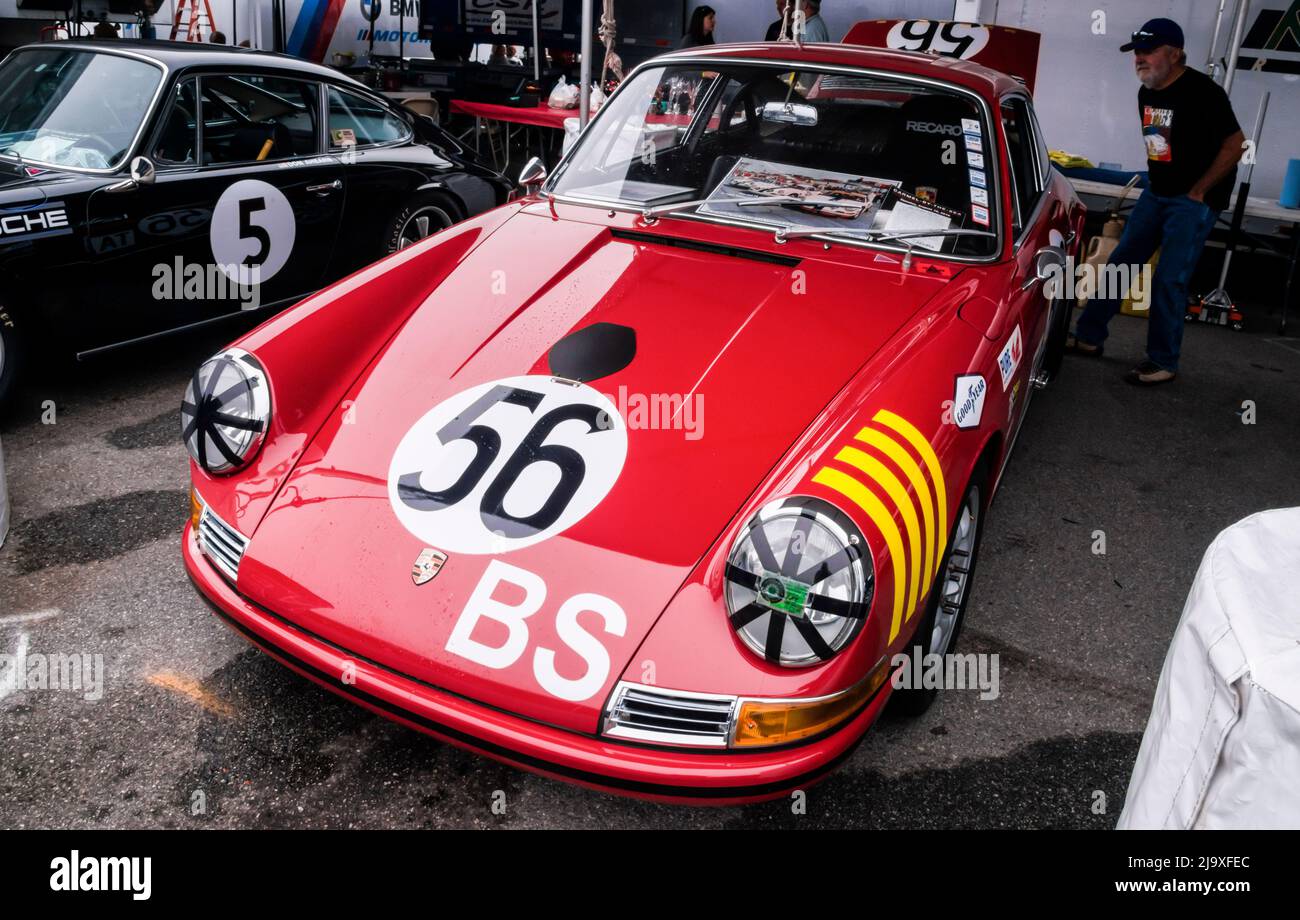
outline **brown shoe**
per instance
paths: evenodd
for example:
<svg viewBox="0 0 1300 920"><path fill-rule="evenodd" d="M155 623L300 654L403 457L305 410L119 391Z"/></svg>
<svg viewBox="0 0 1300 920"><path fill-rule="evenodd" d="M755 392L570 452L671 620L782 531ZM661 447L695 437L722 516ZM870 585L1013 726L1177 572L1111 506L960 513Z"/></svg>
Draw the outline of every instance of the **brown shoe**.
<svg viewBox="0 0 1300 920"><path fill-rule="evenodd" d="M1148 360L1142 363L1124 375L1124 381L1139 386L1153 386L1172 381L1177 377L1176 373L1168 370Z"/></svg>
<svg viewBox="0 0 1300 920"><path fill-rule="evenodd" d="M1086 357L1100 357L1104 352L1104 347L1099 345L1095 345L1080 340L1073 334L1068 334L1066 341L1065 350Z"/></svg>

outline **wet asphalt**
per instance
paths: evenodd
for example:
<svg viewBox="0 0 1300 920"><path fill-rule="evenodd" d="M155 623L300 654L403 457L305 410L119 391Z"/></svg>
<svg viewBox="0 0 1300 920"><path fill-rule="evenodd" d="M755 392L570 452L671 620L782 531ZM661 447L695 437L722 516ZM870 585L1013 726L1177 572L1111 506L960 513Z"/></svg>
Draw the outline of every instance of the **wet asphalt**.
<svg viewBox="0 0 1300 920"><path fill-rule="evenodd" d="M1036 395L987 524L972 604L958 650L999 654L1000 696L982 701L976 691L949 692L918 720L887 714L840 770L808 792L801 812L789 799L746 807L702 808L646 803L582 789L495 763L371 715L284 669L222 626L192 592L179 557L178 538L187 507L187 473L177 408L188 373L234 334L221 329L80 365L34 367L1 431L15 525L0 555L0 650L102 655L105 688L97 701L72 691L19 690L0 697L0 827L226 827L327 828L1112 827L1118 818L1166 648L1203 551L1219 530L1256 511L1300 504L1300 339L1279 340L1272 328L1243 333L1199 326L1187 329L1182 377L1172 386L1141 392L1121 382L1121 373L1140 358L1145 322L1117 316L1106 358L1069 358L1061 381ZM1254 402L1254 424L1243 424L1243 402ZM1106 553L1093 553L1098 530L1105 534Z"/></svg>

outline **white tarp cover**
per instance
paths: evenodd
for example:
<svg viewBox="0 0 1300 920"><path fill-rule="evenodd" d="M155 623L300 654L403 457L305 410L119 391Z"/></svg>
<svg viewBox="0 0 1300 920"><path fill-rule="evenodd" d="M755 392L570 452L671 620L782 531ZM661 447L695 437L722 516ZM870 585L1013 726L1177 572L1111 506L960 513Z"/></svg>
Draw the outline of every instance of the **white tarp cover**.
<svg viewBox="0 0 1300 920"><path fill-rule="evenodd" d="M1300 828L1300 625L1300 508L1259 512L1220 533L1204 556L1165 661L1118 827L1131 829Z"/></svg>

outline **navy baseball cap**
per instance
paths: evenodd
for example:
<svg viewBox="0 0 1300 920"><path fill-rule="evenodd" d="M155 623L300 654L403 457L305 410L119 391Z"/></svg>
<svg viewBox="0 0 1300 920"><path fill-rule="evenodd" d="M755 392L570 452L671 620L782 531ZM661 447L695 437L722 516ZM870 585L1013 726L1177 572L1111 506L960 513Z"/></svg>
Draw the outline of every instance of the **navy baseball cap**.
<svg viewBox="0 0 1300 920"><path fill-rule="evenodd" d="M1184 34L1180 26L1172 20L1165 18L1156 18L1149 21L1131 35L1131 41L1120 47L1121 52L1139 51L1146 52L1164 45L1168 45L1180 49L1184 47Z"/></svg>

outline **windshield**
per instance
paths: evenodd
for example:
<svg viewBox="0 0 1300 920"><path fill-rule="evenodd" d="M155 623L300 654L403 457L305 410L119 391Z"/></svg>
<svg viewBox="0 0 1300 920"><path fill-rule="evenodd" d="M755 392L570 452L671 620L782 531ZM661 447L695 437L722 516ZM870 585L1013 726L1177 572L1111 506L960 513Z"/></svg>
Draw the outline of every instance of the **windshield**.
<svg viewBox="0 0 1300 920"><path fill-rule="evenodd" d="M785 66L711 61L706 65L651 66L632 77L605 106L547 187L555 195L673 213L668 205L684 201L681 213L774 229L841 231L844 238L909 234L908 242L921 250L966 256L989 256L995 252L996 213L992 178L996 164L989 126L975 97L956 89L944 89L901 78L790 69Z"/></svg>
<svg viewBox="0 0 1300 920"><path fill-rule="evenodd" d="M82 50L41 49L17 51L0 65L0 154L46 165L96 169L115 168L125 158L146 114L163 74L160 67L131 58Z"/></svg>

